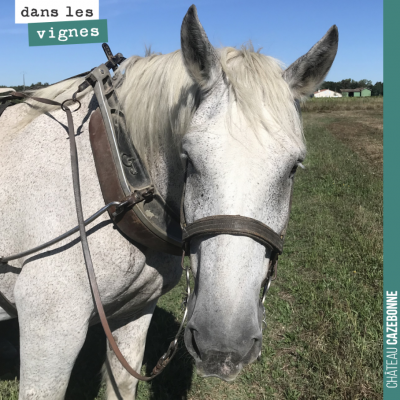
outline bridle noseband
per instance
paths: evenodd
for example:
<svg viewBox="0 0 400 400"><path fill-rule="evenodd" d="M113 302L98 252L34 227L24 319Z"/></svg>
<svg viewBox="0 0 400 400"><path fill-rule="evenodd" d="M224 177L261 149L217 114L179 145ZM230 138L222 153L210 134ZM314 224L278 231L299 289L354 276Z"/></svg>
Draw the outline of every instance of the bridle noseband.
<svg viewBox="0 0 400 400"><path fill-rule="evenodd" d="M191 239L198 236L227 234L231 235L246 236L260 243L273 253L282 254L283 246L283 236L279 235L266 225L255 219L237 215L219 215L215 216L211 216L199 219L190 224L182 223L183 238L186 248L189 244Z"/></svg>

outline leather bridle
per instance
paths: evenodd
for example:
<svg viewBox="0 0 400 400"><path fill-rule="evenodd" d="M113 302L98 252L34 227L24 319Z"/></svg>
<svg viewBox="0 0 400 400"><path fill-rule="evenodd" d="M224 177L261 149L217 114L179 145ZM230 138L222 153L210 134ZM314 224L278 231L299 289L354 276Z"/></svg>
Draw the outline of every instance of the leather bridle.
<svg viewBox="0 0 400 400"><path fill-rule="evenodd" d="M215 216L211 216L199 219L187 225L184 221L182 225L183 233L183 239L186 246L189 245L191 238L206 235L217 235L224 234L246 236L260 243L274 254L277 253L278 255L282 254L283 246L283 236L276 233L266 225L255 219L237 215L219 215Z"/></svg>

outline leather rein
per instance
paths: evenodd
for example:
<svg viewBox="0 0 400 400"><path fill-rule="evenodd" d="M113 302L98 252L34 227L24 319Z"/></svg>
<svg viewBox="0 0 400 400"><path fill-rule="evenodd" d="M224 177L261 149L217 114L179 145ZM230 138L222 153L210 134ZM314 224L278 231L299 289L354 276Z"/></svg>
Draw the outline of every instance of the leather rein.
<svg viewBox="0 0 400 400"><path fill-rule="evenodd" d="M59 106L67 115L73 187L78 226L58 237L33 249L17 254L0 258L1 264L42 250L79 231L85 263L93 299L102 325L110 345L116 356L125 369L135 378L142 381L150 381L160 374L176 353L178 346L178 340L187 315L187 301L190 295L190 286L189 267L184 266L184 254L190 254L190 242L192 238L207 235L213 236L223 234L247 236L262 244L270 253L270 261L266 278L261 286L264 287L261 302L263 304L272 280L276 277L278 255L282 254L289 215L284 230L279 234L258 220L238 215L219 215L202 218L191 223L186 222L183 205L187 176L187 163L185 168L184 185L180 214L180 224L182 240L178 242L175 238L164 238L160 229L152 231L143 219L143 214L139 208L151 203L156 192L154 185L150 184L141 189L132 189L132 181L127 189L122 187L120 195L109 194L107 184L102 182L101 162L96 162L96 150L91 137L93 151L101 188L107 204L85 221L83 216L79 175L78 158L72 113L81 107L76 95L92 84L100 107L103 103L102 116L108 116L105 98L115 93L112 84L102 98L96 88L99 79L95 76L96 68L88 72L87 78L74 94L72 98L61 103L48 99L28 96L24 93L15 92L9 98L24 98L50 105ZM187 289L184 315L178 331L174 339L170 344L166 353L159 359L150 376L144 376L135 371L129 364L120 351L111 332L102 303L95 275L86 233L84 226L92 222L106 211L110 212L110 217L119 229L135 242L142 243L148 247L174 254L182 254L181 266L186 272ZM114 57L107 44L102 44L109 61L97 68L100 74L105 74L104 68L116 70L119 64L126 59L119 53ZM17 316L16 308L0 291L0 306L13 317ZM110 139L110 126L103 127L99 121L95 127L104 137L108 136L115 163L115 150ZM145 169L131 144L130 150L134 155L126 168L131 168L135 160L137 170ZM74 111L64 104L70 101L80 105ZM125 177L123 169L114 173L116 177ZM139 226L140 236L137 232L131 233L132 229ZM143 171L141 176L148 177L147 171ZM158 200L158 204L166 207L162 200ZM289 210L290 215L292 196L291 191ZM105 82L107 77L100 77ZM109 201L108 196L115 197ZM143 225L138 224L139 219ZM130 214L131 220L127 219ZM112 110L108 109L110 115Z"/></svg>

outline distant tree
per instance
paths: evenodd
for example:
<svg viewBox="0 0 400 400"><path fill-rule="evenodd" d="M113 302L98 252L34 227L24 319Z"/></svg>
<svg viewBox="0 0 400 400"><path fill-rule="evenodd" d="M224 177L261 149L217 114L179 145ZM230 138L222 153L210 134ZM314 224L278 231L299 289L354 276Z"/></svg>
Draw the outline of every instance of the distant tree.
<svg viewBox="0 0 400 400"><path fill-rule="evenodd" d="M337 83L339 84L340 89L351 89L355 88L353 82L355 82L351 79L345 79Z"/></svg>
<svg viewBox="0 0 400 400"><path fill-rule="evenodd" d="M372 86L371 95L374 96L378 96L382 95L383 97L383 82L376 82L375 85Z"/></svg>
<svg viewBox="0 0 400 400"><path fill-rule="evenodd" d="M373 85L371 80L363 79L358 82L359 87L358 85L358 87L366 88L371 89Z"/></svg>
<svg viewBox="0 0 400 400"><path fill-rule="evenodd" d="M36 82L38 83L34 83L30 85L28 89L31 90L36 90L49 86L49 85L50 84L46 83Z"/></svg>
<svg viewBox="0 0 400 400"><path fill-rule="evenodd" d="M49 86L49 83L48 83L36 82L38 83L33 83L29 86L25 86L25 90L37 90L45 87ZM12 86L8 86L0 85L0 87L9 87L14 89L18 92L22 91L24 90L24 86L22 85Z"/></svg>
<svg viewBox="0 0 400 400"><path fill-rule="evenodd" d="M323 89L328 89L333 91L337 91L334 89L337 87L337 83L335 82L330 81L327 81L323 82L323 83L320 88Z"/></svg>

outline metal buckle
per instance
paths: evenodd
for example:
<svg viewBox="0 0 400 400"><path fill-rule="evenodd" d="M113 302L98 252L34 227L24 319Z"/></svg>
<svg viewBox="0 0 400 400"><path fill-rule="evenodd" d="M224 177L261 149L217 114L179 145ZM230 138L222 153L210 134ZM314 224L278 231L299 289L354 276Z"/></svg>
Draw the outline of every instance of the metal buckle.
<svg viewBox="0 0 400 400"><path fill-rule="evenodd" d="M112 213L112 217L115 218L121 214L125 212L136 204L143 201L147 201L151 199L154 195L154 187L155 186L151 185L141 190L134 190L134 192L127 199L127 200L122 203L118 206L117 205L116 209L114 213Z"/></svg>

